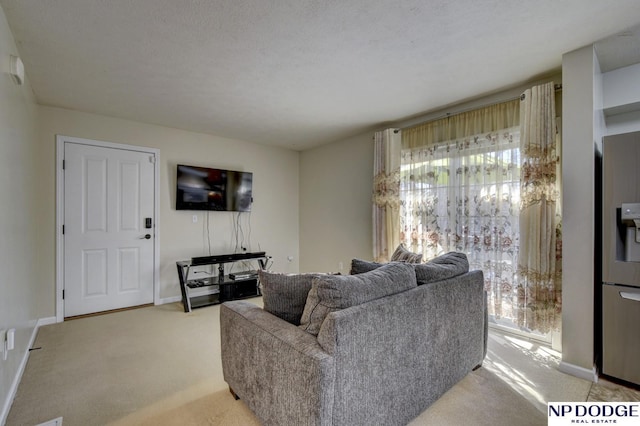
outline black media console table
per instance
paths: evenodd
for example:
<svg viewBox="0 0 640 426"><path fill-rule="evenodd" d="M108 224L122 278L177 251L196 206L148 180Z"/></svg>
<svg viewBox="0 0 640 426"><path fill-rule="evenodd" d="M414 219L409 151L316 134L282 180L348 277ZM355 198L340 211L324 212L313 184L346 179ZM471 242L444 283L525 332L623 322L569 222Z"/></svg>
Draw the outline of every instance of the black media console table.
<svg viewBox="0 0 640 426"><path fill-rule="evenodd" d="M246 271L233 273L225 275L224 264L244 261L257 260L261 269L266 269L267 256L265 252L256 252L250 253L227 254L199 257L195 257L190 260L176 262L182 297L185 312L191 312L192 308L196 308L221 303L225 301L260 296L260 291L258 285L257 271ZM218 264L218 276L210 275L204 278L192 278L188 276L191 268L198 266L215 265ZM190 296L189 291L200 287L213 287L208 295Z"/></svg>

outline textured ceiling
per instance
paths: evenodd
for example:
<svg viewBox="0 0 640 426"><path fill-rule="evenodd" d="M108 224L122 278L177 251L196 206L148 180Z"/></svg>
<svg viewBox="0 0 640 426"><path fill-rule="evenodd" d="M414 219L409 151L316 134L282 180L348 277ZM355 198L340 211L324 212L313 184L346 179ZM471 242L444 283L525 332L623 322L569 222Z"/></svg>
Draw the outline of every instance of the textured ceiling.
<svg viewBox="0 0 640 426"><path fill-rule="evenodd" d="M631 65L640 63L640 25L628 30L619 32L612 36L606 38L595 43L594 48L596 52L600 66L601 72L606 72Z"/></svg>
<svg viewBox="0 0 640 426"><path fill-rule="evenodd" d="M548 0L526 1L500 0L277 0L0 0L15 38L28 77L40 104L90 112L300 150L349 137L394 121L425 113L445 105L464 101L557 72L561 66L562 54L640 24L640 0Z"/></svg>

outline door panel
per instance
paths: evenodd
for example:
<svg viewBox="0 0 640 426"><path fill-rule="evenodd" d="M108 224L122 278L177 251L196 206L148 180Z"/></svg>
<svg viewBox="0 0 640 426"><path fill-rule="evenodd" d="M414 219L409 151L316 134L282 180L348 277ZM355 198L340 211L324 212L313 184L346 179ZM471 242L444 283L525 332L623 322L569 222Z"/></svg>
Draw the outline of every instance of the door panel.
<svg viewBox="0 0 640 426"><path fill-rule="evenodd" d="M139 249L135 247L131 248L120 248L119 253L118 271L119 273L119 290L122 292L140 290L140 283L138 279L140 274L139 267Z"/></svg>
<svg viewBox="0 0 640 426"><path fill-rule="evenodd" d="M640 286L640 262L626 261L625 250L625 237L620 234L620 228L618 224L620 217L618 211L623 203L636 203L640 202L640 157L640 132L609 136L603 139L603 162L602 201L603 263L602 278L603 282L636 286Z"/></svg>
<svg viewBox="0 0 640 426"><path fill-rule="evenodd" d="M605 284L602 288L603 294L603 329L602 333L603 345L602 357L603 355L602 373L617 378L640 385L640 365L638 361L638 353L640 353L640 339L638 331L638 324L640 324L640 288Z"/></svg>
<svg viewBox="0 0 640 426"><path fill-rule="evenodd" d="M140 196L139 192L140 184L139 180L140 168L138 163L120 163L120 192L121 196L120 221L120 230L125 231L130 230L139 231L142 225L139 220L140 216L139 205Z"/></svg>
<svg viewBox="0 0 640 426"><path fill-rule="evenodd" d="M83 228L85 232L107 232L107 164L105 159L85 158L82 167L82 181L84 188L84 194L78 194L85 197L79 201L84 212L83 219ZM72 193L68 195L76 195Z"/></svg>
<svg viewBox="0 0 640 426"><path fill-rule="evenodd" d="M152 230L144 229L144 218L153 218L154 208L154 164L149 153L66 142L64 152L65 157L64 184L65 197L64 218L65 229L64 240L64 282L65 288L64 317L153 303L153 262L155 238ZM152 235L151 239L144 239L146 232Z"/></svg>
<svg viewBox="0 0 640 426"><path fill-rule="evenodd" d="M82 297L86 298L90 297L103 296L107 295L107 251L103 249L101 250L83 250L82 279Z"/></svg>

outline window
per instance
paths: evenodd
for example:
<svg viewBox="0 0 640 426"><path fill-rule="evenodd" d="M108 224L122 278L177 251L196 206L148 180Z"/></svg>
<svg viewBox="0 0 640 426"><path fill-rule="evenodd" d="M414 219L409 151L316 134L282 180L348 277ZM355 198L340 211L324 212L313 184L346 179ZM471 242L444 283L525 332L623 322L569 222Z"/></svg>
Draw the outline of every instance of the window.
<svg viewBox="0 0 640 426"><path fill-rule="evenodd" d="M397 157L401 164L386 161L384 195L383 200L395 197L399 206L397 214L393 211L394 204L388 202L384 205L399 219L387 221L399 236L386 231L387 240L403 242L406 247L428 259L450 251L466 252L471 268L484 271L490 316L496 324L512 327L548 339L550 331L559 330L561 315L561 211L560 146L554 107L554 87L552 82L525 90L520 99L457 114L402 130L401 143ZM399 176L397 187L390 184L395 176ZM384 230L384 223L378 220L374 225Z"/></svg>
<svg viewBox="0 0 640 426"><path fill-rule="evenodd" d="M517 322L519 295L517 271L519 232L520 178L520 149L519 126L481 135L475 135L452 141L447 141L426 147L403 149L401 156L400 200L401 241L412 251L422 253L426 260L450 251L459 251L467 254L471 269L483 269L489 300L489 314L495 323L513 328Z"/></svg>

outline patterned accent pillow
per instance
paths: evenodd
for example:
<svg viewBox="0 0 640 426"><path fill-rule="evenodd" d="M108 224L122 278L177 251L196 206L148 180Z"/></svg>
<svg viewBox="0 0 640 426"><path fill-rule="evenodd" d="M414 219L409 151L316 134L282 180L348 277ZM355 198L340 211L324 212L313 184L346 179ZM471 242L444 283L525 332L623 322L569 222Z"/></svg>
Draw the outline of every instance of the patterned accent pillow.
<svg viewBox="0 0 640 426"><path fill-rule="evenodd" d="M312 286L312 278L323 274L310 273L308 274L288 274L276 273L260 270L259 275L263 298L264 310L289 322L295 325L299 325L306 302L308 294Z"/></svg>
<svg viewBox="0 0 640 426"><path fill-rule="evenodd" d="M418 285L421 285L454 277L465 273L469 271L469 264L466 254L458 252L450 252L430 260L425 263L414 265Z"/></svg>
<svg viewBox="0 0 640 426"><path fill-rule="evenodd" d="M417 286L415 273L412 265L396 262L391 262L371 271L356 275L327 275L315 277L312 281L312 288L309 292L303 314L301 319L300 328L312 334L317 336L323 321L329 313L408 290Z"/></svg>
<svg viewBox="0 0 640 426"><path fill-rule="evenodd" d="M396 261L410 263L418 264L422 262L422 253L416 253L412 252L405 248L403 244L400 244L393 253L391 257L391 261Z"/></svg>
<svg viewBox="0 0 640 426"><path fill-rule="evenodd" d="M350 275L354 275L359 274L373 270L381 267L384 263L372 262L353 258L351 264Z"/></svg>

